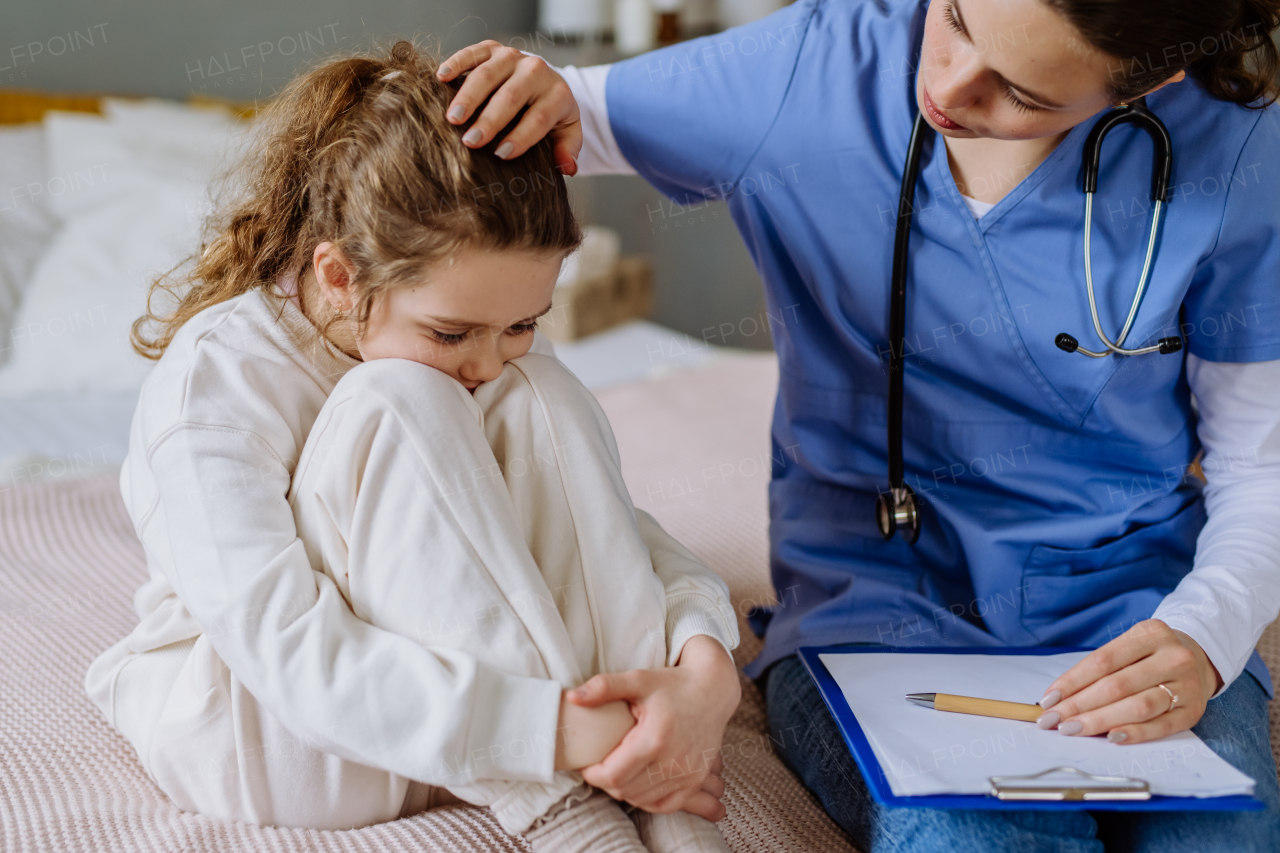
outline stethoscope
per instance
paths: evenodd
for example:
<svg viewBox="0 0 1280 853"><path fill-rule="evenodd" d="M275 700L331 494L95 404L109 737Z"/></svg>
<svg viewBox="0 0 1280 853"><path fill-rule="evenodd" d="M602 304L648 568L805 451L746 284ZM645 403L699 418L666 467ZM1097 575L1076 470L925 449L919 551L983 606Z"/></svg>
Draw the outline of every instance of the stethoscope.
<svg viewBox="0 0 1280 853"><path fill-rule="evenodd" d="M1112 354L1130 356L1158 352L1164 355L1182 350L1181 336L1160 338L1155 345L1125 350L1123 345L1132 328L1151 273L1163 207L1168 200L1172 161L1171 139L1166 126L1148 108L1141 97L1132 103L1118 105L1095 124L1084 144L1083 155L1085 205L1084 260L1086 288L1094 329L1105 348L1099 352L1081 348L1076 338L1065 332L1056 335L1055 346L1068 353L1077 352L1093 358L1103 358ZM1144 264L1126 322L1114 342L1105 334L1098 315L1091 265L1091 231L1093 200L1097 187L1103 140L1112 129L1123 123L1133 123L1145 129L1154 143L1151 196L1153 208ZM889 491L879 494L876 511L878 528L886 540L901 528L909 544L915 544L920 532L918 498L904 480L902 440L907 254L914 207L913 198L918 180L921 154L928 126L922 114L916 114L902 180L894 245L889 330L891 340L888 413L888 459Z"/></svg>

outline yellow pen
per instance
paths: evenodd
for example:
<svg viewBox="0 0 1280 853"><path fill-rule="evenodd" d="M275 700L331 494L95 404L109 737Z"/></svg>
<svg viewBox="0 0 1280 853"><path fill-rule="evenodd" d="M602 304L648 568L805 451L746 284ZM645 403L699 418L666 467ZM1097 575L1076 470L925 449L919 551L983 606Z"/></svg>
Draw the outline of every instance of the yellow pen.
<svg viewBox="0 0 1280 853"><path fill-rule="evenodd" d="M940 693L918 693L905 696L909 702L942 711L1033 722L1043 713L1043 708L1036 704L1027 704L962 696Z"/></svg>

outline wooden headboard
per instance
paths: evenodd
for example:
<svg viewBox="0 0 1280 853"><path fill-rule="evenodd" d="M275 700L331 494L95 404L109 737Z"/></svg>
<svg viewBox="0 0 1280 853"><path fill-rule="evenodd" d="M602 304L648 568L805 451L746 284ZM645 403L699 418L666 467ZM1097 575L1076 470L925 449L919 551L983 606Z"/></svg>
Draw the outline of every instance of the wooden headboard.
<svg viewBox="0 0 1280 853"><path fill-rule="evenodd" d="M101 113L101 95L69 93L52 93L30 90L0 88L0 125L28 123L41 121L47 111L53 110L92 113ZM233 101L194 94L184 102L194 106L219 107L231 110L241 119L250 118L262 105L250 102Z"/></svg>
<svg viewBox="0 0 1280 853"><path fill-rule="evenodd" d="M100 113L100 97L89 95L74 95L47 93L28 90L0 89L0 124L18 124L40 121L48 110L56 110L93 113Z"/></svg>

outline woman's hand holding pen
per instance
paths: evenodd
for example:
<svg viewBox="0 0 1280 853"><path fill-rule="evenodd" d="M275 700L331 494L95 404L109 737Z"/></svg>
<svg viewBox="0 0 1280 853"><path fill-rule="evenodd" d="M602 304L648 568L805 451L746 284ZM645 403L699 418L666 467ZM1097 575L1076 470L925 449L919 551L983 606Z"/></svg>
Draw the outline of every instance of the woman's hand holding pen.
<svg viewBox="0 0 1280 853"><path fill-rule="evenodd" d="M1040 703L1046 712L1037 720L1041 728L1056 728L1067 735L1107 735L1112 742L1128 744L1142 743L1190 729L1202 718L1207 702L1223 684L1220 675L1196 641L1157 619L1143 621L1116 639L1094 651L1052 683Z"/></svg>

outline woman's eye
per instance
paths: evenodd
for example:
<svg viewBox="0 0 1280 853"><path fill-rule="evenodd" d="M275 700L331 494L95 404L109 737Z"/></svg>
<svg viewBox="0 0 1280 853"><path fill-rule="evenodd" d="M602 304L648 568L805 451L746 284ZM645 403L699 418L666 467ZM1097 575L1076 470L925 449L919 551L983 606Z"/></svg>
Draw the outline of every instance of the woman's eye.
<svg viewBox="0 0 1280 853"><path fill-rule="evenodd" d="M946 21L952 30L961 35L965 35L965 31L958 21L954 8L954 3L948 3L943 13Z"/></svg>
<svg viewBox="0 0 1280 853"><path fill-rule="evenodd" d="M508 330L514 337L532 332L537 328L537 321L535 320L534 322L518 324L513 324Z"/></svg>
<svg viewBox="0 0 1280 853"><path fill-rule="evenodd" d="M1026 113L1033 113L1041 111L1043 108L1028 103L1019 98L1011 87L1005 84L1003 88L1005 94L1008 99L1017 110Z"/></svg>
<svg viewBox="0 0 1280 853"><path fill-rule="evenodd" d="M467 337L467 333L443 333L432 329L432 334L435 339L442 343L459 343Z"/></svg>

